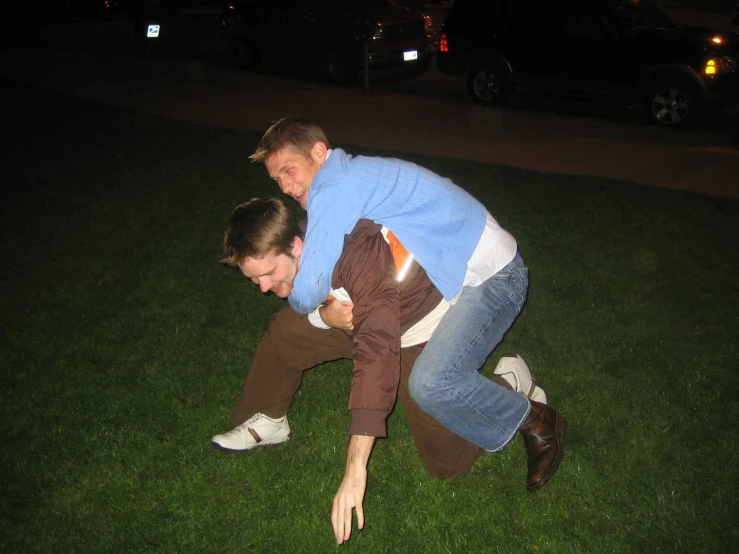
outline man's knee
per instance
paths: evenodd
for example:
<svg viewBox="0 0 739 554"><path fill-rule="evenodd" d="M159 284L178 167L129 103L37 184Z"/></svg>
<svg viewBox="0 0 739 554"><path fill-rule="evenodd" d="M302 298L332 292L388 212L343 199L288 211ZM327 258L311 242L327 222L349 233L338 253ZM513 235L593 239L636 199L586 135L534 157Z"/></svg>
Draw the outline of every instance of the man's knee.
<svg viewBox="0 0 739 554"><path fill-rule="evenodd" d="M425 377L425 373L414 368L409 377L408 384L408 391L411 398L423 411L428 412L435 402L433 392L433 388Z"/></svg>
<svg viewBox="0 0 739 554"><path fill-rule="evenodd" d="M295 327L301 324L300 316L290 308L285 308L270 316L265 324L263 331L263 334L269 334L288 335L294 331Z"/></svg>
<svg viewBox="0 0 739 554"><path fill-rule="evenodd" d="M446 445L439 445L446 448L443 449L432 450L425 451L419 450L424 467L429 475L437 479L450 479L468 473L477 459L481 456L483 450L469 443L461 444L461 442L454 441Z"/></svg>

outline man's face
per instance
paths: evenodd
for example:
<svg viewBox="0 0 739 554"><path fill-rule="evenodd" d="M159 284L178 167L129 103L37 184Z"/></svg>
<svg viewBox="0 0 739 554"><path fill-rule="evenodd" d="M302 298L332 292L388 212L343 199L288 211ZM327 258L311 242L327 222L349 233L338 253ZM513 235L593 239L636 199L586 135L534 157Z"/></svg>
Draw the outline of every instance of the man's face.
<svg viewBox="0 0 739 554"><path fill-rule="evenodd" d="M293 283L299 267L298 258L302 249L302 241L297 237L293 244L293 257L286 254L277 254L273 251L261 258L247 258L238 265L242 273L260 287L261 291L265 293L270 292L281 298L287 298L292 290Z"/></svg>
<svg viewBox="0 0 739 554"><path fill-rule="evenodd" d="M265 165L270 176L278 185L283 192L298 201L303 209L307 209L308 192L314 178L326 158L326 146L319 142L313 146L310 157L307 157L288 148L283 149L266 158Z"/></svg>

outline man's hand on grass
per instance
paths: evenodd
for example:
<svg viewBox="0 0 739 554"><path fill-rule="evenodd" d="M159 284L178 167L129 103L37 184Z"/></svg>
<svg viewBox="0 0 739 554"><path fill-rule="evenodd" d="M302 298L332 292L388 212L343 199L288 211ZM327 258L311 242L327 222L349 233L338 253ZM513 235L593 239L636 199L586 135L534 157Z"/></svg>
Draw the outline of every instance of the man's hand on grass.
<svg viewBox="0 0 739 554"><path fill-rule="evenodd" d="M356 510L357 520L357 528L362 529L364 525L363 500L366 488L367 475L366 470L354 472L350 475L345 475L333 502L332 517L331 517L337 544L341 544L349 539L351 535L353 519L353 510Z"/></svg>
<svg viewBox="0 0 739 554"><path fill-rule="evenodd" d="M357 528L361 530L364 526L363 502L367 483L367 463L376 437L353 435L350 440L347 456L347 462L344 476L338 491L334 498L331 519L337 543L341 544L349 539L351 535L354 509L357 515Z"/></svg>

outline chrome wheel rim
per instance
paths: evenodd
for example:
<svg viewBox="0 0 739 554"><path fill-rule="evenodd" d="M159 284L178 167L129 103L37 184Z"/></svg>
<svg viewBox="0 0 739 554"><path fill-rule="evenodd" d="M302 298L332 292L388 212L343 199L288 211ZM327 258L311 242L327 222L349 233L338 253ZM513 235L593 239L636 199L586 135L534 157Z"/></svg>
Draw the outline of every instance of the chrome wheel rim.
<svg viewBox="0 0 739 554"><path fill-rule="evenodd" d="M475 74L472 85L475 96L485 102L490 102L500 95L501 85L499 76L494 71L480 71Z"/></svg>
<svg viewBox="0 0 739 554"><path fill-rule="evenodd" d="M690 99L686 93L680 89L667 87L656 91L652 97L652 113L656 120L661 123L667 125L675 125L680 123L686 119L690 112L691 107L691 103Z"/></svg>

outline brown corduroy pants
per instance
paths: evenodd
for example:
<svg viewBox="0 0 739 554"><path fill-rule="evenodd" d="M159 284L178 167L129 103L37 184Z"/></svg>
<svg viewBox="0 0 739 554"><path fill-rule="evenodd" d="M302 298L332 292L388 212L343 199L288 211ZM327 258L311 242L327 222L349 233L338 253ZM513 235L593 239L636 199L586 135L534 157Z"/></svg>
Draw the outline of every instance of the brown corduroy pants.
<svg viewBox="0 0 739 554"><path fill-rule="evenodd" d="M256 413L262 413L275 419L286 414L301 383L303 371L325 362L342 358L352 359L353 345L351 338L345 332L336 329L324 330L312 326L306 316L300 316L289 307L270 317L262 334L232 417L233 422L239 425ZM398 395L413 438L423 463L429 474L437 478L451 478L468 472L476 460L484 451L451 432L421 410L410 397L408 390L408 380L416 359L422 351L422 346L401 349L401 370Z"/></svg>

